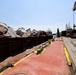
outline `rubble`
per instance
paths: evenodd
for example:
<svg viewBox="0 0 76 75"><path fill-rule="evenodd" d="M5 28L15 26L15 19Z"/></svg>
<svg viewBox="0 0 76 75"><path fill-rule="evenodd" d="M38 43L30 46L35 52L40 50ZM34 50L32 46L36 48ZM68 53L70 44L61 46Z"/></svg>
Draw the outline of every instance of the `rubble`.
<svg viewBox="0 0 76 75"><path fill-rule="evenodd" d="M13 37L11 38L18 37L36 37L47 36L51 36L52 34L52 32L50 31L45 32L47 31L40 31L42 30L37 31L36 29L33 29L32 32L30 28L26 30L24 30L26 29L22 27L17 29L16 31L11 27L7 26L7 24L0 22L0 37Z"/></svg>
<svg viewBox="0 0 76 75"><path fill-rule="evenodd" d="M38 30L40 31L38 31L34 29L33 30L31 33L31 36L35 37L34 36L38 37L45 36L49 36L49 33L48 33L44 31ZM52 33L51 34L52 36Z"/></svg>
<svg viewBox="0 0 76 75"><path fill-rule="evenodd" d="M26 30L24 29L26 28L20 27L22 28L18 28L16 32L16 34L22 37L29 37L31 34L31 29L30 28Z"/></svg>
<svg viewBox="0 0 76 75"><path fill-rule="evenodd" d="M6 36L15 37L19 37L21 36L17 35L13 28L9 27L8 26L8 30L6 34L3 35Z"/></svg>
<svg viewBox="0 0 76 75"><path fill-rule="evenodd" d="M14 29L8 26L7 25L7 24L0 22L0 36L3 37L19 37L14 30Z"/></svg>
<svg viewBox="0 0 76 75"><path fill-rule="evenodd" d="M40 29L39 34L39 36L48 36L47 33L48 32L42 31Z"/></svg>
<svg viewBox="0 0 76 75"><path fill-rule="evenodd" d="M38 31L34 29L33 29L30 36L33 36L31 37L35 36L39 36L38 33Z"/></svg>
<svg viewBox="0 0 76 75"><path fill-rule="evenodd" d="M25 34L23 36L26 34L27 37L28 35L28 38L31 34L31 29L29 29L31 28L27 29Z"/></svg>
<svg viewBox="0 0 76 75"><path fill-rule="evenodd" d="M16 34L22 37L25 32L26 32L25 28L21 27L22 28L19 28L16 30Z"/></svg>

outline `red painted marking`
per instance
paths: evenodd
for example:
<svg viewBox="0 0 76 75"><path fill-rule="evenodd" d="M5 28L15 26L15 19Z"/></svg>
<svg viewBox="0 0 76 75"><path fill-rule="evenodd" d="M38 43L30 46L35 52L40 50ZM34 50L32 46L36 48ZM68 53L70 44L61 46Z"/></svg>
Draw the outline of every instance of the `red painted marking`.
<svg viewBox="0 0 76 75"><path fill-rule="evenodd" d="M36 55L34 54L24 60L18 64L14 67L9 70L7 70L2 74L5 75L15 75L17 73L24 73L29 75L69 75L68 72L69 74L69 70L66 62L65 56L63 50L63 45L62 41L55 41L55 43L54 41L52 45L45 48L45 52L42 54Z"/></svg>

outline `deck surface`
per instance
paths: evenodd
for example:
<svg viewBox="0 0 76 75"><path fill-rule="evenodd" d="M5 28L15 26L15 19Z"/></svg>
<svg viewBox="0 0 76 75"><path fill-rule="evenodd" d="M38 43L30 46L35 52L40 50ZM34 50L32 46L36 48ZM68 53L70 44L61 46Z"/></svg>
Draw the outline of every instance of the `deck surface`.
<svg viewBox="0 0 76 75"><path fill-rule="evenodd" d="M76 59L75 61L76 57L76 39L74 39L67 37L63 37L63 40L69 54L72 62L72 66L73 70L75 73L76 75Z"/></svg>
<svg viewBox="0 0 76 75"><path fill-rule="evenodd" d="M59 39L55 39L57 40L50 45L46 47L44 52L43 53L38 55L34 54L33 54L26 58L26 57L21 60L16 64L15 65L13 68L10 68L6 70L1 74L0 75L15 75L19 73L23 73L29 75L69 75L69 70L65 56L63 48L64 46L62 41L59 41Z"/></svg>

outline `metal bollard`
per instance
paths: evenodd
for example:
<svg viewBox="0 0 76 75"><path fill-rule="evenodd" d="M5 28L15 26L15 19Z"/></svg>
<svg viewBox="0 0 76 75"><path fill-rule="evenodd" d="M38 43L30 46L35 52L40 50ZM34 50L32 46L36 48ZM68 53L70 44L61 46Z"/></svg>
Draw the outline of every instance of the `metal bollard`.
<svg viewBox="0 0 76 75"><path fill-rule="evenodd" d="M49 38L48 43L51 44L51 40Z"/></svg>

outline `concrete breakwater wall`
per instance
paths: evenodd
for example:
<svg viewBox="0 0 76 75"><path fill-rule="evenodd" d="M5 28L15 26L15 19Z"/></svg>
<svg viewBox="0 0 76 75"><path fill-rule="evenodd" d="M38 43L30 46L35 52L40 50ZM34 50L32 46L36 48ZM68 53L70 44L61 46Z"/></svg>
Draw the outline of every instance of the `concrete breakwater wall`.
<svg viewBox="0 0 76 75"><path fill-rule="evenodd" d="M11 56L15 53L21 51L23 51L27 49L42 43L48 40L48 39L52 39L52 36L44 36L42 37L34 37L20 38L0 38L0 60L1 58L2 57Z"/></svg>

